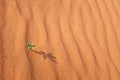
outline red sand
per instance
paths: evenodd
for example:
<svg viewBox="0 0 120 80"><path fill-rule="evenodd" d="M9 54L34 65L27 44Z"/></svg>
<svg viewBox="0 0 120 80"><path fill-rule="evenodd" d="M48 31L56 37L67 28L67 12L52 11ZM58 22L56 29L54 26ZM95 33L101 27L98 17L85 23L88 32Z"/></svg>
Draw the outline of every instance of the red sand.
<svg viewBox="0 0 120 80"><path fill-rule="evenodd" d="M0 0L0 80L120 80L120 0ZM57 64L48 58L44 59L44 56L43 56L33 51L40 51L40 50L46 53L44 54L51 53L56 59ZM32 41L36 46L32 52L27 49L27 42Z"/></svg>

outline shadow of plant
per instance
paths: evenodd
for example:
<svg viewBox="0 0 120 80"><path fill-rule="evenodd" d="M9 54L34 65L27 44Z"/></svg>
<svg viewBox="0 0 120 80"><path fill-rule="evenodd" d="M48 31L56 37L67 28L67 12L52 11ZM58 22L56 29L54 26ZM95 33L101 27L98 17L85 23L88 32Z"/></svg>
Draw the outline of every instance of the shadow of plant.
<svg viewBox="0 0 120 80"><path fill-rule="evenodd" d="M46 53L40 50L40 53L39 51L31 50L34 52L38 54L43 56L44 59L48 59L47 58L49 59L56 64L57 64L56 57L55 57L50 53Z"/></svg>

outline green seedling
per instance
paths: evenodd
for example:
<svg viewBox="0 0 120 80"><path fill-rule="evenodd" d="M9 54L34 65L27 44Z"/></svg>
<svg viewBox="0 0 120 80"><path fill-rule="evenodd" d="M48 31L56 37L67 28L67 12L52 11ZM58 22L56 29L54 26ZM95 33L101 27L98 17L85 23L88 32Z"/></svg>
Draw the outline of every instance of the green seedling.
<svg viewBox="0 0 120 80"><path fill-rule="evenodd" d="M27 46L30 51L34 50L33 49L34 46L35 48L35 45L31 42L29 42Z"/></svg>
<svg viewBox="0 0 120 80"><path fill-rule="evenodd" d="M50 53L45 53L45 52L40 50L40 52L32 49L36 46L31 42L28 42L27 46L29 50L38 54L42 55L44 59L48 59L47 58L51 60L52 61L57 64L56 57L55 57Z"/></svg>

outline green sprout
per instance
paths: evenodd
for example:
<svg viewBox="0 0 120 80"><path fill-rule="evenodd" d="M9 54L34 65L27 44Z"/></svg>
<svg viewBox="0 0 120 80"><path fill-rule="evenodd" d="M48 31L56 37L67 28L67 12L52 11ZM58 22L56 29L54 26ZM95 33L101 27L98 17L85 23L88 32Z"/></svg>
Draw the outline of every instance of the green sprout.
<svg viewBox="0 0 120 80"><path fill-rule="evenodd" d="M29 50L33 50L33 46L34 47L36 46L31 42L30 41L27 45L27 46Z"/></svg>

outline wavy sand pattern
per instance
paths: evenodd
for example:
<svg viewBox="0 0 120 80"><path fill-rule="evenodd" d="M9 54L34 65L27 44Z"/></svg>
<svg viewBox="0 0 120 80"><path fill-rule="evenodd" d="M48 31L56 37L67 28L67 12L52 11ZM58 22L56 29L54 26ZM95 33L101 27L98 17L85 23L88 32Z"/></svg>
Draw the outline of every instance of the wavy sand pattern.
<svg viewBox="0 0 120 80"><path fill-rule="evenodd" d="M120 80L120 0L0 0L0 80ZM34 51L29 51L26 46L29 41L32 41L35 45ZM39 55L39 51L42 51L47 54L51 54L46 56L48 56L55 59L55 61L44 56Z"/></svg>

